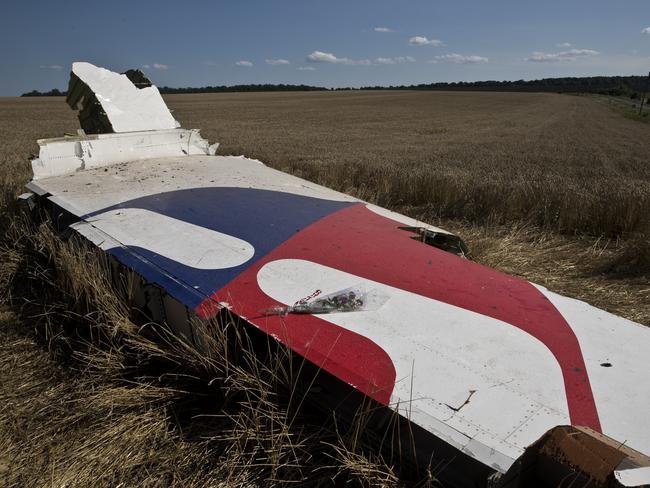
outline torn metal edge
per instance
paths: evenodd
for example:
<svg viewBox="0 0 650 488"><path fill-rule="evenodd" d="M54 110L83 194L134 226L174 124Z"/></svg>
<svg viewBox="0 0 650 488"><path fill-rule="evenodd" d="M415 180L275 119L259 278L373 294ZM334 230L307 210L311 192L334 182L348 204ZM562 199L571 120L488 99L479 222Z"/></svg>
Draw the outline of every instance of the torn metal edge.
<svg viewBox="0 0 650 488"><path fill-rule="evenodd" d="M168 130L133 132L118 134L81 135L69 137L38 140L40 148L39 157L32 160L33 181L73 173L77 171L123 163L137 160L164 157L196 155L209 155L216 150L217 145L211 145L200 136L200 131L196 129L172 129Z"/></svg>

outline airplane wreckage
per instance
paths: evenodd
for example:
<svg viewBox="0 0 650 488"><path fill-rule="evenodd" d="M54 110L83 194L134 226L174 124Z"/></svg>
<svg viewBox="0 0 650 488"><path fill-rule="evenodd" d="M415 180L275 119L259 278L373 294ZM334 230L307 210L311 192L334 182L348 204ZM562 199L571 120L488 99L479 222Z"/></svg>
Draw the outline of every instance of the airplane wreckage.
<svg viewBox="0 0 650 488"><path fill-rule="evenodd" d="M40 155L32 161L33 178L23 199L49 213L58 230L77 233L148 284L138 299L156 319L199 348L200 340L191 320L212 318L226 309L245 325L282 345L320 371L319 407L335 409L344 399L370 402L393 415L397 411L412 461L437 468L436 477L449 486L554 486L574 480L576 486L643 486L650 481L650 329L466 259L463 242L451 233L285 173L244 157L222 156L196 130L181 128L150 81L137 69L120 74L82 62L73 63L67 103L78 112L82 128L76 136L39 140Z"/></svg>

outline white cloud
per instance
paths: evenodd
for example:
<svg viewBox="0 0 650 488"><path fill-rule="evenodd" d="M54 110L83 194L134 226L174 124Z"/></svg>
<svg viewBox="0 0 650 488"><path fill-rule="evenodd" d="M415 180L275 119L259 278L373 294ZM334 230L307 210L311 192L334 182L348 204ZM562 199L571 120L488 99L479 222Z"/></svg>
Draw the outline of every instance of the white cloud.
<svg viewBox="0 0 650 488"><path fill-rule="evenodd" d="M325 52L318 51L314 51L307 56L307 60L311 62L339 63L345 63L350 60L346 58L337 58L334 54Z"/></svg>
<svg viewBox="0 0 650 488"><path fill-rule="evenodd" d="M297 70L302 71L314 71L317 69L312 66L301 66L297 68Z"/></svg>
<svg viewBox="0 0 650 488"><path fill-rule="evenodd" d="M486 57L475 55L463 55L455 53L437 56L431 61L432 63L445 62L449 62L459 64L471 64L486 63L490 60Z"/></svg>
<svg viewBox="0 0 650 488"><path fill-rule="evenodd" d="M57 71L61 71L63 68L63 66L59 65L40 65L40 69L48 69Z"/></svg>
<svg viewBox="0 0 650 488"><path fill-rule="evenodd" d="M367 59L360 60L356 60L344 57L338 57L331 53L319 51L315 51L307 56L307 61L314 63L328 63L333 64L356 65L364 66L379 65L392 65L406 63L415 62L415 58L411 56L385 57L378 57L371 61ZM306 69L310 67L305 67L301 69Z"/></svg>
<svg viewBox="0 0 650 488"><path fill-rule="evenodd" d="M252 67L253 65L254 64L250 61L246 60L241 60L234 63L238 66L245 67Z"/></svg>
<svg viewBox="0 0 650 488"><path fill-rule="evenodd" d="M270 65L289 65L290 63L288 60L284 59L266 59L265 62Z"/></svg>
<svg viewBox="0 0 650 488"><path fill-rule="evenodd" d="M357 65L362 65L367 66L373 63L369 60L355 60L348 58L340 58L331 53L324 52L320 51L314 51L307 56L307 61L310 62L327 63L334 64Z"/></svg>
<svg viewBox="0 0 650 488"><path fill-rule="evenodd" d="M392 65L410 62L415 62L415 58L408 56L400 56L398 57L390 58L380 57L375 59L373 63L380 65Z"/></svg>
<svg viewBox="0 0 650 488"><path fill-rule="evenodd" d="M393 30L387 27L375 27L374 30L376 32L387 33L394 32Z"/></svg>
<svg viewBox="0 0 650 488"><path fill-rule="evenodd" d="M152 67L155 69L162 70L166 70L170 67L168 65L164 64L157 63L153 63Z"/></svg>
<svg viewBox="0 0 650 488"><path fill-rule="evenodd" d="M645 34L650 34L650 25L649 27L644 28L641 32Z"/></svg>
<svg viewBox="0 0 650 488"><path fill-rule="evenodd" d="M569 48L573 45L571 43L567 42L562 42L564 43L560 43L556 44L556 47L563 48Z"/></svg>
<svg viewBox="0 0 650 488"><path fill-rule="evenodd" d="M571 62L576 60L581 57L594 56L600 54L598 51L587 49L571 49L569 50L553 53L537 52L533 52L531 56L525 59L525 61L536 62Z"/></svg>
<svg viewBox="0 0 650 488"><path fill-rule="evenodd" d="M419 46L423 45L442 46L444 45L443 42L437 39L430 39L424 36L414 36L409 39L409 44Z"/></svg>

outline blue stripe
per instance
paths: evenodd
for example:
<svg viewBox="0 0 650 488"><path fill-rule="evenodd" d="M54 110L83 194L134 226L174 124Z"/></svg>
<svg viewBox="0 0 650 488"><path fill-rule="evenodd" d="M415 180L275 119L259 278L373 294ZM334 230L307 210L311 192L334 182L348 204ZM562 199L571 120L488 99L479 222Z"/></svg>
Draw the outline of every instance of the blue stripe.
<svg viewBox="0 0 650 488"><path fill-rule="evenodd" d="M186 222L236 237L253 245L255 252L253 258L244 264L231 268L216 270L203 270L189 267L143 248L132 246L127 250L117 248L109 251L123 263L136 271L148 281L161 285L170 294L192 309L198 306L203 299L220 289L259 259L266 255L294 235L324 217L359 202L341 202L266 190L239 188L209 187L174 191L149 196L127 201L82 217L86 219L95 215L120 208L139 208L159 213ZM164 272L189 285L189 289L168 276ZM187 246L193 245L189 240ZM154 265L147 264L143 259Z"/></svg>

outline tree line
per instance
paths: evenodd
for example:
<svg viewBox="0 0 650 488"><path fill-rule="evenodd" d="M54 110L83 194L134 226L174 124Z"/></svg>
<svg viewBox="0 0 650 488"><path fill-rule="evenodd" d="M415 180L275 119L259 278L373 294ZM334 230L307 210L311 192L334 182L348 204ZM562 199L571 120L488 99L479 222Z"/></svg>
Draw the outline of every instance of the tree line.
<svg viewBox="0 0 650 488"><path fill-rule="evenodd" d="M593 93L614 96L628 96L632 98L637 98L648 89L648 77L642 76L597 76L595 77L579 77L547 78L536 80L499 81L493 80L469 82L437 82L426 84L390 86L367 86L356 88L327 88L302 84L298 85L284 84L253 84L174 88L165 86L158 88L162 94L242 92L297 91L354 90L439 90L462 91L501 91L534 92L579 93ZM54 89L47 92L31 91L21 96L65 96L67 92Z"/></svg>
<svg viewBox="0 0 650 488"><path fill-rule="evenodd" d="M596 77L579 77L547 78L535 80L498 81L494 80L470 82L438 82L434 83L392 87L374 86L361 87L362 90L403 89L414 90L503 91L532 92L583 93L592 93L615 96L631 96L642 93L648 88L648 77L642 76L598 76Z"/></svg>

